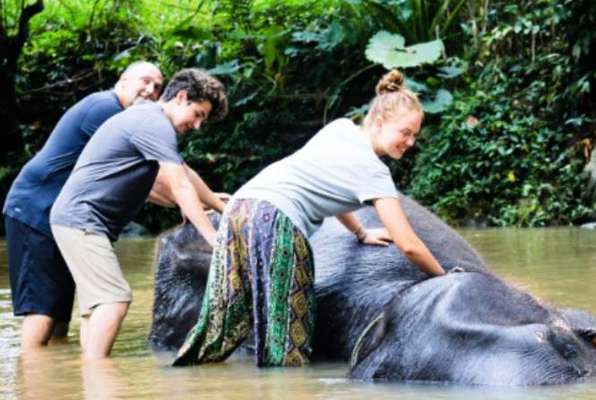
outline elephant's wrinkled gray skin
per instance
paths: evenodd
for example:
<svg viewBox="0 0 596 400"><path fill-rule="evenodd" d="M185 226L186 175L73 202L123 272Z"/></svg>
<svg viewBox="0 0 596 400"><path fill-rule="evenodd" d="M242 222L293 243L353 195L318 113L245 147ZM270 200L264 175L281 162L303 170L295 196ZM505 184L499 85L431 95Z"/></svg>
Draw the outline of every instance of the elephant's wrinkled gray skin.
<svg viewBox="0 0 596 400"><path fill-rule="evenodd" d="M447 382L495 385L536 385L574 382L594 375L596 366L596 319L588 313L575 310L557 310L541 303L531 296L509 286L489 272L483 260L459 235L426 210L408 198L402 197L402 205L417 233L447 270L459 267L465 271L429 279L415 267L392 246L384 248L360 245L349 232L333 219L329 219L311 239L316 265L317 320L314 345L314 358L351 360L350 376L359 379ZM196 319L207 276L209 254L204 251L204 243L191 226L187 225L162 236L157 261L155 305L150 340L158 348L177 348ZM368 228L380 225L371 207L357 213Z"/></svg>
<svg viewBox="0 0 596 400"><path fill-rule="evenodd" d="M155 282L152 325L149 340L155 347L165 349L172 349L180 347L184 340L186 334L196 323L208 274L211 255L210 247L191 224L187 224L163 233L157 240ZM211 213L210 218L216 225L219 220L218 215Z"/></svg>

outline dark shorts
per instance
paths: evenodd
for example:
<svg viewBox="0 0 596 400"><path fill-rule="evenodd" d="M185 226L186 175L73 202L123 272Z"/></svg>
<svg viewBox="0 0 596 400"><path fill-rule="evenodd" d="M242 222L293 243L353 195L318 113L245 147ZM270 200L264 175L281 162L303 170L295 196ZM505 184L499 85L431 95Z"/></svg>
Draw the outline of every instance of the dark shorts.
<svg viewBox="0 0 596 400"><path fill-rule="evenodd" d="M71 320L75 286L73 279L59 250L52 237L45 234L15 219L5 215L6 240L8 255L9 271L14 315L40 314L49 316L58 321L67 322Z"/></svg>

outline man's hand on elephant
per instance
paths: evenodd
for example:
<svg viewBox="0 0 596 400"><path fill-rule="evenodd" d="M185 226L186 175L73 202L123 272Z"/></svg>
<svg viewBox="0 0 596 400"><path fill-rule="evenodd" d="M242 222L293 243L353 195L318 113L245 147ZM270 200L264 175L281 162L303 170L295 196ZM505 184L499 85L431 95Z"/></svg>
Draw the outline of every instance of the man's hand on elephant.
<svg viewBox="0 0 596 400"><path fill-rule="evenodd" d="M231 194L223 192L214 192L215 196L225 203L228 203L232 196Z"/></svg>
<svg viewBox="0 0 596 400"><path fill-rule="evenodd" d="M211 248L212 249L214 249L216 245L216 234L214 234L207 237L208 236L204 236L204 238Z"/></svg>
<svg viewBox="0 0 596 400"><path fill-rule="evenodd" d="M385 246L387 246L392 243L392 239L388 232L385 228L378 228L376 229L365 229L363 237L360 240L363 244Z"/></svg>

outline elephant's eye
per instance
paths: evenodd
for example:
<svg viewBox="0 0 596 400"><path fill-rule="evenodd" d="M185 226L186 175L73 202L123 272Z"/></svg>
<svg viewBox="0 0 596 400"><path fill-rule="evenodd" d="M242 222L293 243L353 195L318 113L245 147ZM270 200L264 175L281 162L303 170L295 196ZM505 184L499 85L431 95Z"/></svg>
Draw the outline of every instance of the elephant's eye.
<svg viewBox="0 0 596 400"><path fill-rule="evenodd" d="M563 355L566 359L569 359L577 357L578 353L576 348L573 346L568 344L564 346Z"/></svg>

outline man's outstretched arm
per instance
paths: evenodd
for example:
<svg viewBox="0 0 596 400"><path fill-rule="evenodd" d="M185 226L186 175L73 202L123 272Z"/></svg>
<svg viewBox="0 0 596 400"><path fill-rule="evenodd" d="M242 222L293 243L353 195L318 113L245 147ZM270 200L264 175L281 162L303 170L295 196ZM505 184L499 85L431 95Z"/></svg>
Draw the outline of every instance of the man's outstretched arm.
<svg viewBox="0 0 596 400"><path fill-rule="evenodd" d="M198 195L204 209L214 209L222 214L225 203L231 196L226 193L214 193L200 177L197 173L185 164L184 166L190 181ZM176 205L171 192L164 176L164 172L160 168L148 198L149 201L155 204L166 207L175 207Z"/></svg>
<svg viewBox="0 0 596 400"><path fill-rule="evenodd" d="M216 231L206 214L200 201L196 191L187 174L185 166L180 164L165 162L160 162L160 169L161 179L166 189L171 195L172 200L179 206L183 214L195 227L202 235L212 248L214 247L216 239Z"/></svg>

